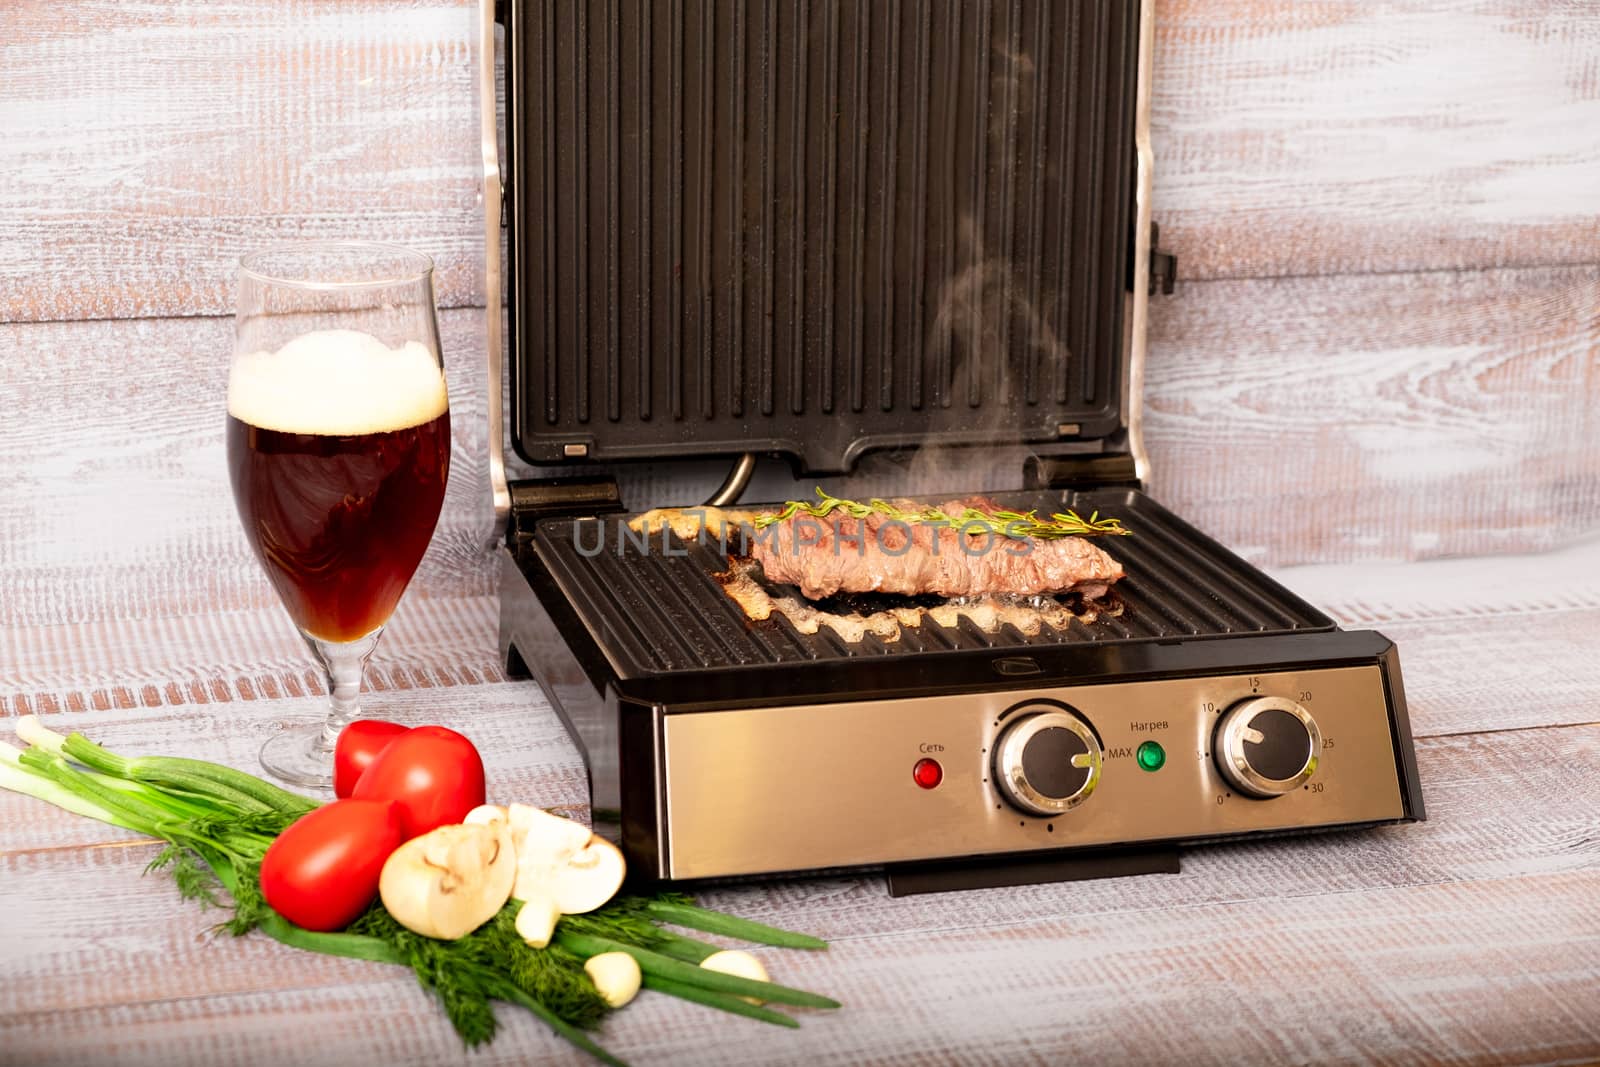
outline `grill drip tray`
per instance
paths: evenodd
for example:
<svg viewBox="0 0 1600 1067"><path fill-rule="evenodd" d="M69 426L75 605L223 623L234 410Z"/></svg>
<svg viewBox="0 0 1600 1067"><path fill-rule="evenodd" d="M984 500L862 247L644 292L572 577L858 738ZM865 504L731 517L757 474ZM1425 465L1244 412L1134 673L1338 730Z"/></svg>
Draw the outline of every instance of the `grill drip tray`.
<svg viewBox="0 0 1600 1067"><path fill-rule="evenodd" d="M803 634L781 616L753 623L715 577L730 565L715 543L621 537L628 516L544 520L505 553L502 570L502 648L513 673L530 668L586 758L597 822L614 822L631 869L641 879L683 882L805 871L958 862L963 869L1023 861L1047 870L1049 858L1421 818L1422 808L1395 647L1378 633L1348 632L1136 490L999 494L996 503L1015 509L1098 511L1120 519L1132 534L1098 541L1125 567L1119 611L1026 634L1015 627L924 622L893 640L845 640L827 628Z"/></svg>
<svg viewBox="0 0 1600 1067"><path fill-rule="evenodd" d="M687 542L657 534L644 543L625 528L629 517L544 522L536 533L539 554L590 630L606 636L607 653L625 676L752 664L816 662L848 657L885 657L1088 642L1114 643L1331 630L1334 622L1201 534L1144 494L1130 490L1098 490L1072 493L1007 493L994 496L1002 507L1046 513L1066 508L1120 518L1132 536L1096 538L1096 544L1121 561L1127 576L1114 587L1115 610L1098 612L1089 623L1074 619L1064 627L1045 625L1031 636L1009 623L988 631L964 615L954 627L930 621L901 629L898 639L884 640L871 634L849 641L826 626L812 634L800 632L781 612L762 622L751 622L715 577L730 566L714 537Z"/></svg>

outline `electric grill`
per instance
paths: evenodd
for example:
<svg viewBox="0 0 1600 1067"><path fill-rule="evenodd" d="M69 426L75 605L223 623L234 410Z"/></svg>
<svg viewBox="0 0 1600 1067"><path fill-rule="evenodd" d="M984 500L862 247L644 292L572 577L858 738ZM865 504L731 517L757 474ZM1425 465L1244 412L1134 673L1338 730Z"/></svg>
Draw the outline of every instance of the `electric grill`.
<svg viewBox="0 0 1600 1067"><path fill-rule="evenodd" d="M1145 495L1140 400L1147 301L1175 276L1150 217L1150 5L1104 0L556 0L481 4L491 398L500 394L503 288L512 444L536 475L506 484L500 407L490 402L491 478L504 528L501 641L509 672L532 672L584 756L597 822L612 822L636 876L673 882L859 867L887 868L897 891L1174 868L1177 844L1423 818L1396 649L1378 633L1347 631ZM804 498L817 477L851 475L869 453L934 447L1024 450L1012 481L990 493L1005 508L1117 516L1132 535L1097 540L1128 572L1113 592L1119 608L1037 630L926 620L891 639L804 630L782 615L753 622L718 583L730 560L715 540L630 537L629 516L673 501L623 500L616 473L627 461L726 456L734 468L713 503L736 501L758 454L784 457ZM504 25L505 166L499 164L495 25Z"/></svg>

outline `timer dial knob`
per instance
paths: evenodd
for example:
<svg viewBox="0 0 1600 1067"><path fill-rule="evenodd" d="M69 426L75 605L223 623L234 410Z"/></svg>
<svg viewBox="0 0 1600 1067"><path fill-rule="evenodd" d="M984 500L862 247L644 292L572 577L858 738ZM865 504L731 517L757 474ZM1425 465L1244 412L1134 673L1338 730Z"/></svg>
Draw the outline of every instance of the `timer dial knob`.
<svg viewBox="0 0 1600 1067"><path fill-rule="evenodd" d="M1102 765L1102 750L1098 740L1086 722L1069 711L1052 709L1022 715L1007 727L995 748L994 777L1007 800L1026 813L1043 816L1061 814L1085 800L1098 784Z"/></svg>
<svg viewBox="0 0 1600 1067"><path fill-rule="evenodd" d="M1213 742L1213 752L1222 776L1238 791L1259 798L1273 798L1297 790L1315 773L1322 749L1322 737L1314 719L1300 704L1285 698L1264 696L1247 699L1233 706L1219 720Z"/></svg>

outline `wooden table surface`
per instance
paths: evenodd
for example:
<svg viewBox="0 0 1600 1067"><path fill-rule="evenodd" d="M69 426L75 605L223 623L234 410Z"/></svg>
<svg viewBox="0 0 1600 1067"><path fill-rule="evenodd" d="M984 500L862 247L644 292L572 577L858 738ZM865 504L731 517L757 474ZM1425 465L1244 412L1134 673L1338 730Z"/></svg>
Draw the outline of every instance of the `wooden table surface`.
<svg viewBox="0 0 1600 1067"><path fill-rule="evenodd" d="M1294 568L1281 575L1350 625L1375 626L1400 642L1430 820L1427 823L1189 850L1181 874L889 899L881 877L768 882L705 894L710 905L822 934L834 943L826 954L773 954L778 978L844 1001L844 1010L804 1014L798 1033L700 1010L650 993L606 1024L604 1042L630 1062L704 1064L791 1063L1569 1063L1600 1059L1600 542L1545 556ZM156 847L131 836L12 794L0 795L0 1063L519 1063L581 1059L519 1010L505 1009L503 1033L488 1051L467 1059L445 1021L407 972L295 952L259 937L239 941L208 935L213 918L181 900L163 875L140 875ZM585 802L581 761L532 683L501 681L492 597L405 602L380 653L371 712L461 727L480 744L490 763L491 794L562 806ZM118 750L179 752L250 768L263 738L293 717L318 713L317 696L198 691L145 708L139 700L56 714L52 725L81 729ZM275 608L205 620L167 668L175 686L209 654L281 663L297 656L296 642ZM92 641L60 650L104 696L121 689L110 660L147 655L170 636L126 633L124 646L105 658Z"/></svg>

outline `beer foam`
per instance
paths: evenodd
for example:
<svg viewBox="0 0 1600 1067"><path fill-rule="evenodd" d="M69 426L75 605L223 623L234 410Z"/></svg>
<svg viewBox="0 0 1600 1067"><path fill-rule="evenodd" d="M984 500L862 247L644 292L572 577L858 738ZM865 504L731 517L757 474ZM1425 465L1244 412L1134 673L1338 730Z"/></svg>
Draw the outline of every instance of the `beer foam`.
<svg viewBox="0 0 1600 1067"><path fill-rule="evenodd" d="M295 337L275 352L260 351L236 357L229 376L228 414L254 426L282 432L323 435L350 435L396 431L429 422L448 410L446 381L430 349L414 340L392 349L374 336L352 329L312 331Z"/></svg>

